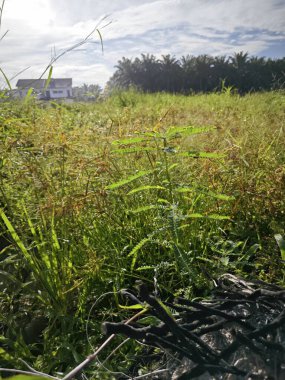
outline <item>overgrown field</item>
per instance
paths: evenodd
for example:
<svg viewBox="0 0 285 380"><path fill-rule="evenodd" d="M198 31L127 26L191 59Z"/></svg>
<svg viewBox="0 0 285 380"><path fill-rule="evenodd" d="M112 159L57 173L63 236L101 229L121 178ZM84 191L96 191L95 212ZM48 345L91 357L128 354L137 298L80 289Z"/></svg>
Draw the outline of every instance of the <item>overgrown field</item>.
<svg viewBox="0 0 285 380"><path fill-rule="evenodd" d="M165 94L145 95L130 91L115 95L97 104L75 104L37 103L31 100L22 103L4 102L0 104L0 171L1 210L0 301L0 366L27 369L20 358L39 370L52 373L69 371L104 340L100 327L102 321L124 320L137 311L127 308L117 291L135 286L137 280L142 280L165 299L178 294L189 298L206 296L214 284L213 279L226 272L284 285L284 267L285 253L282 246L285 218L285 151L284 147L285 95L281 92L249 95L242 97L228 93L185 97ZM142 348L128 342L104 365L112 370L124 372L131 365L133 355ZM96 362L88 371L101 379L112 377ZM118 339L100 355L102 361L122 340Z"/></svg>

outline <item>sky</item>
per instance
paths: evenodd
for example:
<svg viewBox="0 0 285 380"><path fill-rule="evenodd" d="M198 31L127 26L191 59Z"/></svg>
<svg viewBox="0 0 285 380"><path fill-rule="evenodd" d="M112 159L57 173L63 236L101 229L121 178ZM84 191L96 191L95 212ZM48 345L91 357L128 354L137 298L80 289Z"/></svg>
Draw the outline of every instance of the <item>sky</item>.
<svg viewBox="0 0 285 380"><path fill-rule="evenodd" d="M17 79L35 79L39 77L53 58L87 38L85 43L60 57L53 65L53 77L73 77L73 85L98 84L103 87L115 70L115 66L122 57L134 58L143 53L153 54L159 57L164 54L171 54L179 58L183 55L195 55L204 54L229 56L236 52L243 51L253 55L274 58L285 57L285 0L72 0L6 0L3 9L0 37L8 30L8 32L0 42L0 67L9 79L19 74L11 83L14 87ZM103 40L104 52L102 50L99 33L95 30L93 34L89 35L97 27ZM0 88L4 85L3 77L0 78Z"/></svg>

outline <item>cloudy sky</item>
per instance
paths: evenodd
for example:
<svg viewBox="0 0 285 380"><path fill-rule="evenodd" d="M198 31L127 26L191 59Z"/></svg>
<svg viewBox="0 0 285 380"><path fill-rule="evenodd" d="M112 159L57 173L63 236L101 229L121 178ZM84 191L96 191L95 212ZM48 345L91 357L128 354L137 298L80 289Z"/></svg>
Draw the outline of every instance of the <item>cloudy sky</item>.
<svg viewBox="0 0 285 380"><path fill-rule="evenodd" d="M102 54L98 32L90 36L87 43L61 57L54 65L53 77L72 77L74 85L97 83L103 86L114 71L114 66L122 56L133 58L143 53L150 53L159 56L163 54L172 54L178 58L187 54L231 55L233 52L246 51L251 55L255 55L276 58L285 56L285 0L75 0L5 0L1 30L1 36L8 30L7 34L0 42L0 66L9 78L27 68L29 68L16 78L36 78L41 75L51 58L83 40L97 25L101 33L104 43L104 53Z"/></svg>

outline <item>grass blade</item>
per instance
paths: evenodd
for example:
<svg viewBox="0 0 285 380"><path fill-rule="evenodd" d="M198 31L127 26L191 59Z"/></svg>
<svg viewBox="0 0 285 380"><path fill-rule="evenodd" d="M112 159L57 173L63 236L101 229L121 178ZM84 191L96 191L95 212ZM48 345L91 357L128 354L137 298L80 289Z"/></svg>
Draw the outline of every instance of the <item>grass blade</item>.
<svg viewBox="0 0 285 380"><path fill-rule="evenodd" d="M285 262L285 240L282 236L281 234L275 234L274 236L280 250L282 260L284 260Z"/></svg>
<svg viewBox="0 0 285 380"><path fill-rule="evenodd" d="M51 66L49 70L48 78L47 79L45 83L44 90L42 91L46 91L50 83L52 75L53 70L53 66Z"/></svg>
<svg viewBox="0 0 285 380"><path fill-rule="evenodd" d="M139 192L153 189L162 190L166 190L166 188L158 185L157 186L145 185L147 186L142 186L134 189L127 193L127 195L135 194L135 193Z"/></svg>
<svg viewBox="0 0 285 380"><path fill-rule="evenodd" d="M150 171L139 171L137 174L130 176L129 177L118 182L113 183L107 186L106 185L106 189L111 190L119 188L137 179L147 175L153 172L151 171L153 170L148 170Z"/></svg>
<svg viewBox="0 0 285 380"><path fill-rule="evenodd" d="M10 82L8 78L2 69L3 68L0 68L0 72L1 72L5 80L5 81L7 84L9 88L9 90L13 91L12 90L12 87Z"/></svg>
<svg viewBox="0 0 285 380"><path fill-rule="evenodd" d="M0 208L0 215L3 221L12 237L14 241L23 254L24 256L29 262L30 263L33 261L30 254L29 253L24 244L17 233L10 221L3 210L3 209Z"/></svg>

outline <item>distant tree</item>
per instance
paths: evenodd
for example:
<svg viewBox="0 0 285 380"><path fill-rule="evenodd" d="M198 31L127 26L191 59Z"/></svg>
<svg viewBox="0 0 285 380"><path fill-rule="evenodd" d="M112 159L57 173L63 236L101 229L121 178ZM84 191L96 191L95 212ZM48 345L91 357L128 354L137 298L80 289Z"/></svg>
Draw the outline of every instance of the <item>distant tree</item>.
<svg viewBox="0 0 285 380"><path fill-rule="evenodd" d="M134 84L138 87L144 91L149 92L154 92L159 91L159 83L160 79L161 67L159 62L154 55L142 54L140 59L136 58L134 62L135 67L138 74L138 80Z"/></svg>
<svg viewBox="0 0 285 380"><path fill-rule="evenodd" d="M248 76L249 70L249 56L247 52L246 52L240 51L242 52L234 53L234 55L230 57L230 61L233 69L232 71L231 84L235 86L241 93L251 90L251 83L249 83L247 76Z"/></svg>
<svg viewBox="0 0 285 380"><path fill-rule="evenodd" d="M213 62L211 65L212 81L212 90L217 90L221 89L222 85L226 86L231 85L230 81L231 73L230 59L225 56L215 56Z"/></svg>
<svg viewBox="0 0 285 380"><path fill-rule="evenodd" d="M182 79L183 81L182 69L178 60L174 56L168 55L162 55L162 57L159 61L160 65L160 71L159 86L161 91L174 92L181 92L182 88Z"/></svg>
<svg viewBox="0 0 285 380"><path fill-rule="evenodd" d="M102 88L97 84L92 84L90 85L86 84L81 85L83 86L73 88L73 96L76 100L85 101L97 101L102 92Z"/></svg>
<svg viewBox="0 0 285 380"><path fill-rule="evenodd" d="M230 60L234 68L238 69L236 70L241 70L245 68L248 62L249 56L247 52L244 53L242 50L241 52L235 53L234 54L234 55L230 57Z"/></svg>
<svg viewBox="0 0 285 380"><path fill-rule="evenodd" d="M271 75L271 87L274 89L285 88L285 56L284 58L275 60L269 60Z"/></svg>
<svg viewBox="0 0 285 380"><path fill-rule="evenodd" d="M246 79L247 79L253 89L258 90L270 89L271 85L272 74L271 73L269 68L269 64L268 66L266 60L264 57L259 57L253 56L249 58L248 63L248 70Z"/></svg>
<svg viewBox="0 0 285 380"><path fill-rule="evenodd" d="M180 64L182 69L183 74L183 81L182 90L184 93L188 93L192 90L196 90L195 86L196 68L196 57L191 55L182 56L180 60Z"/></svg>
<svg viewBox="0 0 285 380"><path fill-rule="evenodd" d="M114 67L117 69L115 73L112 78L112 85L113 87L126 88L130 87L130 86L135 84L137 77L137 73L135 67L135 66L131 60L127 58L123 57L122 59L118 61L118 64Z"/></svg>
<svg viewBox="0 0 285 380"><path fill-rule="evenodd" d="M213 57L205 54L197 56L187 55L182 56L180 60L176 59L175 56L164 55L158 60L154 55L144 54L132 60L124 57L118 62L115 72L108 82L108 89L117 88L125 89L130 87L134 87L146 92L156 92L161 91L186 93L197 92L203 92L218 91L223 85L232 86L242 93L254 91L268 90L274 88L285 88L285 58L275 60L252 56L251 58L248 53L241 51L230 57L222 56Z"/></svg>

